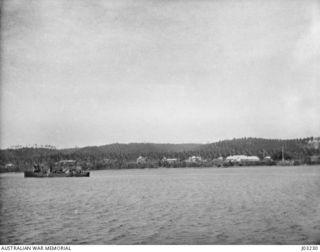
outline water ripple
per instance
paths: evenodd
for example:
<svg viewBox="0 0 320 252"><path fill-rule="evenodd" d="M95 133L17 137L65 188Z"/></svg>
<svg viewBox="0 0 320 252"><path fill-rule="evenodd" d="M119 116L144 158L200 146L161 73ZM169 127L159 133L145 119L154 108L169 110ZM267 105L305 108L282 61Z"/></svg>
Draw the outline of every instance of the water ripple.
<svg viewBox="0 0 320 252"><path fill-rule="evenodd" d="M212 169L158 169L107 171L93 171L91 178L70 179L66 178L52 179L25 179L22 174L0 174L1 203L0 208L0 243L5 244L209 244L308 244L320 242L320 219L315 219L315 216L320 216L320 200L318 196L320 189L320 165L310 167L276 167Z"/></svg>

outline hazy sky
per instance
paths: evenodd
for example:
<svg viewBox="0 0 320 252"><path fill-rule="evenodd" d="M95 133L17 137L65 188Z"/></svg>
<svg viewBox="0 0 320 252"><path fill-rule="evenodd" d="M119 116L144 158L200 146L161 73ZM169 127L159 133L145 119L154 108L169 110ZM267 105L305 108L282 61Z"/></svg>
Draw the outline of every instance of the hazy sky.
<svg viewBox="0 0 320 252"><path fill-rule="evenodd" d="M238 0L44 0L3 0L1 26L1 148L17 144L50 144L63 147L106 144L116 142L211 142L228 138L239 137L291 138L320 135L320 0Z"/></svg>

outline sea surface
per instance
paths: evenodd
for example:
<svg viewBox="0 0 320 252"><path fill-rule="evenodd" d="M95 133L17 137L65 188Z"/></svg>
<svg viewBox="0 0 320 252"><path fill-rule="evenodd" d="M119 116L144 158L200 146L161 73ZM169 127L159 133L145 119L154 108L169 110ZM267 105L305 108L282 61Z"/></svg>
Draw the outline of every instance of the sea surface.
<svg viewBox="0 0 320 252"><path fill-rule="evenodd" d="M175 168L91 171L90 178L24 178L22 173L5 173L0 175L0 244L7 244L320 244L320 166L297 166L295 167L248 167L226 168Z"/></svg>

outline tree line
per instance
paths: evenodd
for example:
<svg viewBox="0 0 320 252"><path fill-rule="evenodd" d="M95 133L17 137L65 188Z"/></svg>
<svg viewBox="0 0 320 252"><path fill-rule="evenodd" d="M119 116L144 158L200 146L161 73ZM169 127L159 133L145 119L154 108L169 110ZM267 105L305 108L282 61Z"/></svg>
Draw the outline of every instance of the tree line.
<svg viewBox="0 0 320 252"><path fill-rule="evenodd" d="M1 171L15 170L16 171L22 171L26 170L36 163L42 163L53 164L59 160L68 159L76 160L85 168L93 169L124 168L137 168L136 159L139 155L148 158L145 166L154 167L159 167L162 157L172 158L176 158L180 161L171 166L187 166L184 162L188 157L195 155L200 156L207 161L206 165L210 166L217 158L221 157L225 158L230 155L244 155L257 156L261 159L269 155L275 161L282 159L282 148L284 148L284 153L285 159L292 160L296 160L302 163L310 164L310 158L315 155L320 155L319 149L315 148L309 144L313 137L307 138L283 140L277 139L249 138L241 138L221 141L208 144L165 144L143 143L119 144L114 144L99 146L91 146L80 148L63 149L43 148L30 148L26 147L20 148L0 150L0 167ZM8 168L8 164L13 164L14 166Z"/></svg>

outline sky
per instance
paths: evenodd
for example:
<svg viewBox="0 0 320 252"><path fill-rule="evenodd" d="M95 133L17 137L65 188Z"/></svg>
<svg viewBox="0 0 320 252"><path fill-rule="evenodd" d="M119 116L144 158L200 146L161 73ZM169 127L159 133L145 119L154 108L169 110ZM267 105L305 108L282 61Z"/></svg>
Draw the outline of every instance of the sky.
<svg viewBox="0 0 320 252"><path fill-rule="evenodd" d="M3 0L1 11L1 81L0 148L6 148L13 145L50 144L60 148L67 147L136 142L181 143L205 143L240 137L293 138L320 136L320 2L316 0L238 0L57 0Z"/></svg>

